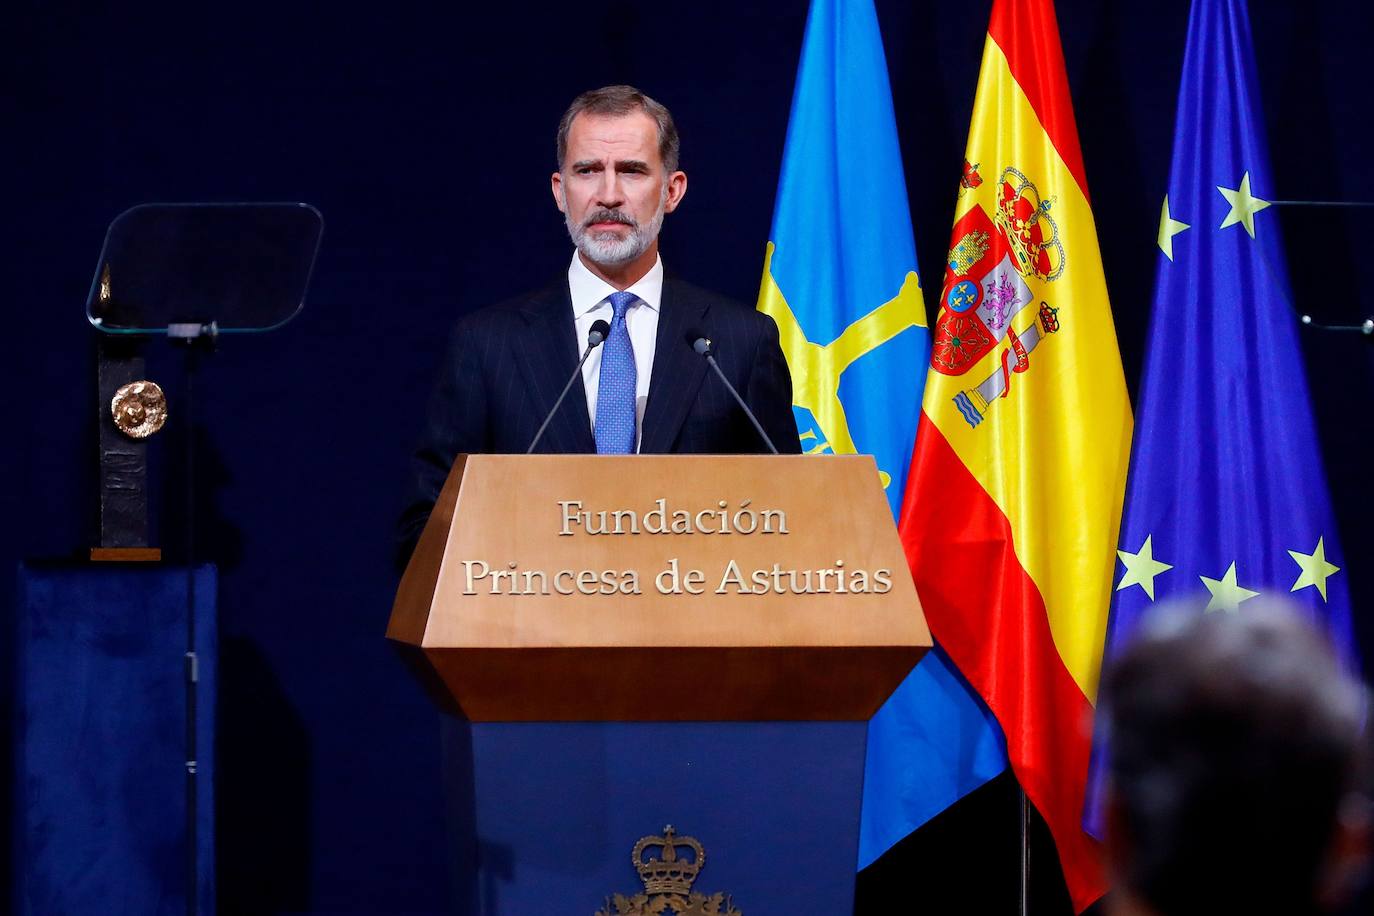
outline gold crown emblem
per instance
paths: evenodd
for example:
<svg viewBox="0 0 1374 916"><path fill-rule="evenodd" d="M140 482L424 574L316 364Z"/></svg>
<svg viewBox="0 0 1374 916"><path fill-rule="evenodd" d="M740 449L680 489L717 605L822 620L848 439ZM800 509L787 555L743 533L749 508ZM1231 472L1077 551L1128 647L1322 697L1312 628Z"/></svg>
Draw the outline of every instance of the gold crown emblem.
<svg viewBox="0 0 1374 916"><path fill-rule="evenodd" d="M690 890L704 864L704 847L693 837L678 837L672 826L667 825L662 836L644 836L633 847L632 862L644 885L644 892L629 896L618 894L606 898L604 908L596 912L595 916L664 916L669 913L678 916L743 916L727 893L704 894Z"/></svg>
<svg viewBox="0 0 1374 916"><path fill-rule="evenodd" d="M648 894L668 894L687 895L704 863L704 847L694 838L689 836L677 837L672 825L667 825L662 837L649 836L640 839L633 848L632 859ZM679 857L679 849L690 849L692 853L690 860ZM645 858L645 853L656 847L660 850L658 857Z"/></svg>
<svg viewBox="0 0 1374 916"><path fill-rule="evenodd" d="M1056 280L1063 273L1066 257L1055 220L1049 215L1053 201L1041 200L1037 187L1025 175L1014 167L1007 166L999 179L995 223L1005 234L1018 270L1023 276L1048 281Z"/></svg>

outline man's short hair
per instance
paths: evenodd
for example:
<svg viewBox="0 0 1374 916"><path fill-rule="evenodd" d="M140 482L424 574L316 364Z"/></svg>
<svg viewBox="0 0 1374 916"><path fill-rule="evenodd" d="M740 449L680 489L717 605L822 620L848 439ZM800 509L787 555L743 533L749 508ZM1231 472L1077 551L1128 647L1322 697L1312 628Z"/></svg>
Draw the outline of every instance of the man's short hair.
<svg viewBox="0 0 1374 916"><path fill-rule="evenodd" d="M1112 843L1124 885L1154 911L1165 915L1241 912L1311 913L1342 808L1367 790L1362 769L1364 692L1360 684L1341 669L1325 640L1286 607L1254 603L1238 614L1175 611L1155 617L1103 674L1102 704L1109 743L1108 767L1112 785Z"/></svg>
<svg viewBox="0 0 1374 916"><path fill-rule="evenodd" d="M670 173L678 169L680 150L680 139L671 114L666 107L633 87L626 85L612 85L584 92L575 98L561 119L557 134L557 165L561 170L566 159L569 130L576 115L583 114L618 117L641 111L651 117L656 124L660 157L666 171Z"/></svg>

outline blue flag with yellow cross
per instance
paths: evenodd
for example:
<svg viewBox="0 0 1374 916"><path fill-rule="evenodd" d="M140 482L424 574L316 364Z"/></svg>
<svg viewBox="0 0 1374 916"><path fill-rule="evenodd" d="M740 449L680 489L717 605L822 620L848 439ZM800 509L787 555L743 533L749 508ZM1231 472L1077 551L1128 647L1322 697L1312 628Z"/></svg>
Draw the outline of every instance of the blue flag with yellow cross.
<svg viewBox="0 0 1374 916"><path fill-rule="evenodd" d="M1159 217L1155 290L1122 528L1119 536L1115 589L1105 648L1107 661L1128 643L1151 608L1164 601L1194 603L1201 613L1244 614L1248 603L1262 595L1283 597L1329 635L1338 654L1353 671L1356 663L1345 566L1324 474L1304 371L1274 198L1278 194L1266 151L1258 82L1245 0L1196 0L1191 11L1169 181ZM1104 735L1098 732L1085 820L1089 833L1103 835Z"/></svg>
<svg viewBox="0 0 1374 916"><path fill-rule="evenodd" d="M803 43L758 307L776 320L794 385L794 404L803 451L815 454L873 454L895 517L900 508L919 419L930 344L884 52L873 0L813 0ZM869 724L858 868L864 868L918 826L1006 768L1005 746L995 720L939 650L929 653Z"/></svg>

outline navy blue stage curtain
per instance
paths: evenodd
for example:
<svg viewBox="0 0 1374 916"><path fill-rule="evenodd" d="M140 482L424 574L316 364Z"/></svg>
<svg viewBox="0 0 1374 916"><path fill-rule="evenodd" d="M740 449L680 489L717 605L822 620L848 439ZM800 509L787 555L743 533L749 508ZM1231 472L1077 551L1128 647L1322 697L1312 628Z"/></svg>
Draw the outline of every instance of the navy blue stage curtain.
<svg viewBox="0 0 1374 916"><path fill-rule="evenodd" d="M185 914L189 870L185 778L185 662L188 598L195 602L199 664L197 844L201 913L213 913L213 752L216 652L216 572L213 566L199 566L192 581L183 567L91 566L21 567L18 579L17 695L15 725L16 856L14 910L21 914Z"/></svg>

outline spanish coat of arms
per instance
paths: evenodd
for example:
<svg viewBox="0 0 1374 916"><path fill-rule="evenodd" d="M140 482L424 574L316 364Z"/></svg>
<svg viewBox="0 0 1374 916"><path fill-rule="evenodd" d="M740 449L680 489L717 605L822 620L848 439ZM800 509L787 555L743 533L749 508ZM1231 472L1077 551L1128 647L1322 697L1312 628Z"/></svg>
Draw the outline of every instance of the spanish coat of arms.
<svg viewBox="0 0 1374 916"><path fill-rule="evenodd" d="M954 402L970 425L977 426L993 401L1010 393L1013 376L1029 368L1029 354L1045 337L1059 330L1058 311L1038 296L1032 287L1041 288L1062 276L1067 257L1052 210L1053 201L1042 199L1034 182L1014 166L1006 166L997 180L991 215L981 204L971 207L955 225L954 241L948 256L932 352L932 368L947 376L963 375L990 353L1002 347L1000 363L986 380L955 396ZM1028 310L1031 322L1019 321L1020 332L1013 327L1013 318Z"/></svg>

